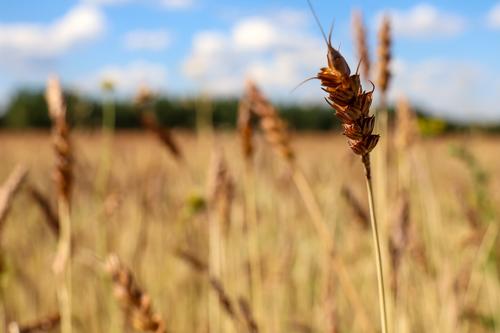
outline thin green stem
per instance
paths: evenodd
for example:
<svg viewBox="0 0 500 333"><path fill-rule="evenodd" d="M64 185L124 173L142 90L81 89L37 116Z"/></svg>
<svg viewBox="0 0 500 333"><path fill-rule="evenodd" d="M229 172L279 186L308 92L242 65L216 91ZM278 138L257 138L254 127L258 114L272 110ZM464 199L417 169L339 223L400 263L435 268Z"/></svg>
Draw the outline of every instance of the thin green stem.
<svg viewBox="0 0 500 333"><path fill-rule="evenodd" d="M382 329L382 333L388 333L387 322L387 317L384 282L382 258L381 252L380 241L378 231L378 227L376 219L374 204L374 199L372 187L372 182L370 170L369 156L367 155L363 157L363 163L365 168L366 174L366 182L368 195L370 214L371 226L373 239L375 250L375 258L377 271L378 289L379 296L380 316Z"/></svg>

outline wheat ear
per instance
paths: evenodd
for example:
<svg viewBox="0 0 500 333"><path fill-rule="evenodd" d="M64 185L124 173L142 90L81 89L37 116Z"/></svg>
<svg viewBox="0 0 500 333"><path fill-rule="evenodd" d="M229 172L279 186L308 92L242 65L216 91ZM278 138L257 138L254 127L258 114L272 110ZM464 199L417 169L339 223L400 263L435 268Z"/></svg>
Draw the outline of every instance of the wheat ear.
<svg viewBox="0 0 500 333"><path fill-rule="evenodd" d="M56 164L54 170L54 180L57 188L58 210L60 225L58 248L53 267L58 279L58 295L60 307L61 321L61 332L66 333L71 333L72 329L71 312L71 267L69 262L71 254L71 233L70 202L71 190L73 182L73 163L72 150L69 135L69 128L66 117L67 111L59 81L56 77L50 77L47 84L46 97L50 117L52 121L52 133L53 143L56 159Z"/></svg>
<svg viewBox="0 0 500 333"><path fill-rule="evenodd" d="M262 285L261 276L260 247L258 238L255 233L258 221L256 195L256 183L255 172L253 163L254 147L253 137L254 131L253 121L255 114L252 110L252 102L249 95L245 93L239 101L238 110L238 128L243 156L245 161L244 166L244 182L245 186L244 190L245 206L245 223L244 228L246 245L248 254L249 268L247 271L249 276L251 301L254 309L261 309L262 300L261 285ZM250 81L246 82L247 89L254 84Z"/></svg>
<svg viewBox="0 0 500 333"><path fill-rule="evenodd" d="M375 213L370 160L370 153L376 145L380 136L372 134L376 117L370 115L370 109L373 91L363 91L360 79L360 75L356 73L352 75L349 67L345 59L338 50L334 49L330 39L326 40L328 48L327 54L328 66L321 68L317 76L321 83L323 90L328 94L326 101L336 112L336 116L342 122L343 133L347 138L351 150L360 157L365 170L365 177L369 203L372 234L375 251L380 308L381 325L383 333L387 333L387 317L382 259L378 229Z"/></svg>
<svg viewBox="0 0 500 333"><path fill-rule="evenodd" d="M136 282L132 273L128 268L124 266L116 255L113 254L108 256L106 263L106 268L113 280L114 288L114 294L121 306L130 325L137 331L143 332L166 333L166 325L159 315L154 312L152 305L151 298L143 291L139 287Z"/></svg>
<svg viewBox="0 0 500 333"><path fill-rule="evenodd" d="M367 38L366 28L363 21L363 16L361 11L358 10L353 12L352 19L357 56L360 62L363 79L367 82L370 80L370 74L371 64Z"/></svg>

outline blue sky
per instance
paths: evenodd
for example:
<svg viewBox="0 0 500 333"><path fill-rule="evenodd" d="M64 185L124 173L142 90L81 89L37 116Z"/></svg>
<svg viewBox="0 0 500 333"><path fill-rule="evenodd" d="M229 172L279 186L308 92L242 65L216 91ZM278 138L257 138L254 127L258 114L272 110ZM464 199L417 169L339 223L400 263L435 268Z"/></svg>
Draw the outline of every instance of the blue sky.
<svg viewBox="0 0 500 333"><path fill-rule="evenodd" d="M0 0L0 106L19 86L42 86L50 73L58 74L65 85L86 94L98 94L101 80L110 79L116 82L117 94L129 97L144 83L155 90L180 95L203 93L215 95L239 95L246 78L253 78L275 101L323 101L318 82L309 82L291 94L292 89L302 80L315 74L326 62L324 45L305 0L255 0L251 1L203 0L91 0L69 1ZM415 104L426 108L439 116L461 120L500 121L500 1L455 1L447 0L431 2L382 0L378 1L316 1L314 5L326 29L334 19L334 44L339 46L353 68L357 62L352 44L351 17L353 8L362 10L369 33L369 45L373 63L375 63L377 26L381 16L386 13L391 17L394 36L393 80L390 95L392 101L404 94Z"/></svg>

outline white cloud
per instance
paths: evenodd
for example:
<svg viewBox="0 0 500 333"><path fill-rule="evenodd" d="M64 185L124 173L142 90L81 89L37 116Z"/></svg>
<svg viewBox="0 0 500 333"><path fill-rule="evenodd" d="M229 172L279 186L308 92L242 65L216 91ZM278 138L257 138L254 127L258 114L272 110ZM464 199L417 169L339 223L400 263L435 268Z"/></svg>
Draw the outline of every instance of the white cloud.
<svg viewBox="0 0 500 333"><path fill-rule="evenodd" d="M309 97L320 98L320 90L315 86L316 93L311 93L310 87L304 87L290 96L290 91L305 78L315 74L318 70L319 65L325 62L325 46L320 36L308 33L307 24L310 22L304 19L305 15L301 12L285 10L276 12L269 16L247 17L235 22L228 31L202 31L194 36L191 51L183 65L183 73L210 93L226 95L240 94L246 78L251 78L257 81L267 93L287 98Z"/></svg>
<svg viewBox="0 0 500 333"><path fill-rule="evenodd" d="M168 31L161 29L157 30L139 30L131 31L124 36L124 44L127 49L132 50L161 51L165 49L169 46L171 40L171 36Z"/></svg>
<svg viewBox="0 0 500 333"><path fill-rule="evenodd" d="M160 0L160 4L164 7L168 9L179 9L177 10L184 9L188 9L193 7L195 3L194 4L194 0Z"/></svg>
<svg viewBox="0 0 500 333"><path fill-rule="evenodd" d="M105 23L103 15L94 7L86 5L79 5L72 9L62 17L47 25L23 23L18 23L0 24L0 52L3 56L8 55L10 59L22 58L25 59L35 59L50 58L58 56L79 45L84 42L96 39L104 31Z"/></svg>
<svg viewBox="0 0 500 333"><path fill-rule="evenodd" d="M487 17L488 26L494 29L500 29L500 2L499 2L488 12Z"/></svg>
<svg viewBox="0 0 500 333"><path fill-rule="evenodd" d="M167 82L167 71L166 66L160 63L156 63L143 61L135 61L121 66L115 65L106 66L76 81L73 85L78 89L91 93L96 93L104 80L109 80L113 82L118 93L128 95L135 94L141 85L146 85L154 90L160 90L165 89Z"/></svg>
<svg viewBox="0 0 500 333"><path fill-rule="evenodd" d="M448 59L429 59L418 62L408 62L397 58L393 63L394 78L392 82L390 96L394 98L402 94L408 95L416 105L423 107L432 113L446 118L465 121L470 120L475 121L500 120L500 109L498 103L498 97L491 91L498 91L500 87L499 73L478 63L461 61L455 61Z"/></svg>
<svg viewBox="0 0 500 333"><path fill-rule="evenodd" d="M428 4L419 4L405 11L392 9L386 12L391 18L392 28L396 36L415 38L436 38L449 37L457 35L465 29L466 23L464 18L456 14L444 12L439 10L433 6ZM376 22L379 23L384 13L378 13Z"/></svg>

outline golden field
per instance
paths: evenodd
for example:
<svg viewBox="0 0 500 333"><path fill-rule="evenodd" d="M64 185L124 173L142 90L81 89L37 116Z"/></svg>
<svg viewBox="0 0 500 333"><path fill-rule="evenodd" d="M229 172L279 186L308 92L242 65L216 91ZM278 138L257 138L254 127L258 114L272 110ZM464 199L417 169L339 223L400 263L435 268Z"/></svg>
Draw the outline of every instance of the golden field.
<svg viewBox="0 0 500 333"><path fill-rule="evenodd" d="M250 167L246 169L238 135L230 132L175 133L185 161L176 161L155 137L141 132L118 132L112 137L103 137L100 133L76 131L72 136L75 163L71 213L73 253L71 259L73 332L124 332L130 329L113 296L112 282L104 267L104 260L109 253L116 253L133 273L139 285L151 298L153 309L165 321L168 332L249 332L238 299L249 304L259 332L377 332L379 328L376 276L370 232L356 216L340 190L347 186L366 211L367 207L361 164L350 151L340 133L294 135L292 142L297 162L310 186L333 238L334 252L331 261L326 257L318 234L287 166L259 135L255 140L256 152ZM387 199L376 203L382 243L390 328L392 332L500 332L499 228L497 204L500 200L500 159L497 154L500 138L472 135L420 139L403 157L391 153L386 174L377 174L378 147L373 151L375 191L380 185L380 178L388 183ZM28 167L28 175L0 231L2 260L0 300L1 330L10 322L27 323L58 311L53 263L58 243L42 212L29 195L28 188L34 184L56 205L56 191L52 178L54 159L49 132L1 132L0 137L0 181L4 181L17 164ZM210 260L209 229L222 220L209 198L210 168L215 150L224 156L234 186L227 231L220 234L220 270L217 274L236 313L232 319L218 303L217 294L206 274L193 268L178 252L192 254L207 264ZM398 166L403 158L409 170L408 232L398 274L398 296L394 297L389 238L399 217ZM473 163L467 163L452 153L457 147L473 155ZM248 224L253 210L256 223Z"/></svg>

